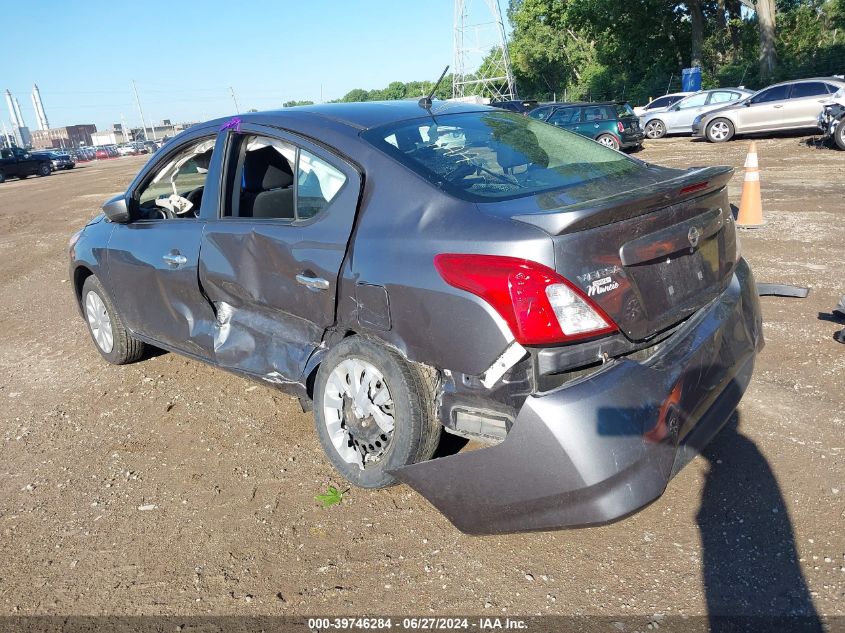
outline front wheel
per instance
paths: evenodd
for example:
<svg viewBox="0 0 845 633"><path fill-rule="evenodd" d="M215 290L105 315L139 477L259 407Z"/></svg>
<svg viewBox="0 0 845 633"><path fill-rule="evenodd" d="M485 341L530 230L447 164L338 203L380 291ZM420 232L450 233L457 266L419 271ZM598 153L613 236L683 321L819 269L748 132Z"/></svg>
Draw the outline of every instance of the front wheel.
<svg viewBox="0 0 845 633"><path fill-rule="evenodd" d="M734 136L734 127L730 120L723 118L717 118L707 124L705 135L708 141L715 143L728 141Z"/></svg>
<svg viewBox="0 0 845 633"><path fill-rule="evenodd" d="M118 365L126 364L139 360L143 354L144 348L144 343L134 338L126 329L110 298L97 278L91 274L84 282L81 295L82 309L88 325L91 337L101 355L110 363Z"/></svg>
<svg viewBox="0 0 845 633"><path fill-rule="evenodd" d="M646 125L644 130L647 137L651 139L660 139L666 135L666 128L664 123L658 119L651 119Z"/></svg>
<svg viewBox="0 0 845 633"><path fill-rule="evenodd" d="M618 150L620 146L618 139L614 136L610 134L604 134L599 136L596 140L601 144L614 150Z"/></svg>
<svg viewBox="0 0 845 633"><path fill-rule="evenodd" d="M38 169L37 174L42 177L51 175L52 171L51 167L46 164L41 164Z"/></svg>
<svg viewBox="0 0 845 633"><path fill-rule="evenodd" d="M408 362L395 351L364 337L352 336L344 340L328 352L318 371L314 392L315 425L320 443L336 470L351 484L365 488L383 488L397 483L391 471L407 465L431 459L437 447L442 429L435 415L435 377L425 368Z"/></svg>
<svg viewBox="0 0 845 633"><path fill-rule="evenodd" d="M834 131L833 137L835 143L840 150L845 150L845 117L838 122L838 123Z"/></svg>

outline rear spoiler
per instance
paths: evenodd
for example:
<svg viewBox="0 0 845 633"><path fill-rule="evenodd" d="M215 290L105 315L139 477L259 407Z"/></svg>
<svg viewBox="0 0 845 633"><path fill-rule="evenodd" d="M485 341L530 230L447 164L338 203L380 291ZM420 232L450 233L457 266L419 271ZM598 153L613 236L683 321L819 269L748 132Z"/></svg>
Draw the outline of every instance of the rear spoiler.
<svg viewBox="0 0 845 633"><path fill-rule="evenodd" d="M535 226L552 235L563 235L626 220L660 208L722 189L734 174L734 168L727 166L692 168L679 176L653 184L585 202L552 209L547 211L513 215L512 219Z"/></svg>

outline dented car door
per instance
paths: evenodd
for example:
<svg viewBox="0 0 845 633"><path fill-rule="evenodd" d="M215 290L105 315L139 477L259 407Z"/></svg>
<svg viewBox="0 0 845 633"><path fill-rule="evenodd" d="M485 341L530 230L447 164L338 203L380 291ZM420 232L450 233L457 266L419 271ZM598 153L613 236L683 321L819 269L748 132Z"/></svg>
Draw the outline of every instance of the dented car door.
<svg viewBox="0 0 845 633"><path fill-rule="evenodd" d="M309 358L322 341L325 330L334 323L338 276L343 264L355 219L361 182L359 174L347 161L299 137L256 124L229 131L224 191L219 217L206 222L202 238L199 273L199 282L216 313L213 348L214 358L219 365L279 384L299 381Z"/></svg>
<svg viewBox="0 0 845 633"><path fill-rule="evenodd" d="M128 192L128 203L134 217L130 223L115 225L108 244L107 266L109 290L130 331L162 346L203 358L211 358L214 314L198 286L197 271L203 226L207 215L217 216L217 194L214 174L218 174L221 151L216 128L206 128L187 135L182 143L170 148L144 169ZM170 208L174 203L184 206Z"/></svg>

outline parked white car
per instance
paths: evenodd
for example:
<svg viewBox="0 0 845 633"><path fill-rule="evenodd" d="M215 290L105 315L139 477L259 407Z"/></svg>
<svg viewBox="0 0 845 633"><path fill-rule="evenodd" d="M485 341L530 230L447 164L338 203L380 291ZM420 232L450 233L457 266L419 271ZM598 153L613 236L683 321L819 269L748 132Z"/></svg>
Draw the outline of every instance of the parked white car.
<svg viewBox="0 0 845 633"><path fill-rule="evenodd" d="M651 112L664 109L679 101L685 97L695 93L689 92L678 92L664 95L653 100L646 105L633 108L634 114L641 117Z"/></svg>
<svg viewBox="0 0 845 633"><path fill-rule="evenodd" d="M741 88L718 88L720 89L705 90L691 95L666 108L648 113L640 118L641 127L644 131L646 136L651 139L658 139L668 134L692 134L692 124L695 118L705 113L722 107L732 102L743 99L751 95L752 91Z"/></svg>
<svg viewBox="0 0 845 633"><path fill-rule="evenodd" d="M837 77L822 77L788 81L772 85L755 93L751 96L698 116L693 121L693 135L705 137L709 142L722 142L730 140L736 134L809 129L817 128L818 118L826 102L840 89L845 87L845 81Z"/></svg>

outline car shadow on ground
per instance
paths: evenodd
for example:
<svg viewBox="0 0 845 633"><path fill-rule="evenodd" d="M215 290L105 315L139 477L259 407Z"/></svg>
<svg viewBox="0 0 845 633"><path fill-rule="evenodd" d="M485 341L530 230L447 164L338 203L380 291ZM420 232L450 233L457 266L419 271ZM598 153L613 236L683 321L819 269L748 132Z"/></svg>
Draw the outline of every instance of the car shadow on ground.
<svg viewBox="0 0 845 633"><path fill-rule="evenodd" d="M740 432L740 414L735 412L728 424L700 454L709 464L699 511L696 518L701 533L703 578L711 631L719 633L730 631L782 630L815 632L824 630L800 566L792 524L779 484L767 460L752 440Z"/></svg>

